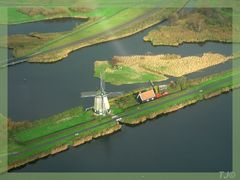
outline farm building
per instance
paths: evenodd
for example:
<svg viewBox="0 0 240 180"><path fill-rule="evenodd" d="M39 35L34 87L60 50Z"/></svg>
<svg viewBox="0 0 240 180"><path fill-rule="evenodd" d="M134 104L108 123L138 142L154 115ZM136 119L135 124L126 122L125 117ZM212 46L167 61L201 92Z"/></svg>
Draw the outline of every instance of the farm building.
<svg viewBox="0 0 240 180"><path fill-rule="evenodd" d="M147 102L155 99L155 93L153 89L143 92L139 93L137 97L141 102Z"/></svg>

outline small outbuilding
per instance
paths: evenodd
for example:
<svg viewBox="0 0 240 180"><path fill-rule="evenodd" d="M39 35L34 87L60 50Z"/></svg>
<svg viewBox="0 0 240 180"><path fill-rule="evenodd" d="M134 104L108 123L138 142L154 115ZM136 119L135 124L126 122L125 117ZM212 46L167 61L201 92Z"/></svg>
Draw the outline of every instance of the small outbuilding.
<svg viewBox="0 0 240 180"><path fill-rule="evenodd" d="M144 92L139 93L137 97L142 103L144 102L148 102L155 99L155 95L156 97L154 90L152 89Z"/></svg>

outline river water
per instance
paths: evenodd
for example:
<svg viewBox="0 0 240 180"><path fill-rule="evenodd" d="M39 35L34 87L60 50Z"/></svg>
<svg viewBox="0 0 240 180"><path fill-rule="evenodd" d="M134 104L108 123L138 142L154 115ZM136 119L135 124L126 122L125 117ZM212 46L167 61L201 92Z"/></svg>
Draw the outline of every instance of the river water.
<svg viewBox="0 0 240 180"><path fill-rule="evenodd" d="M231 93L213 99L199 103L163 117L160 117L155 120L136 127L123 127L122 131L111 136L104 137L87 144L30 164L14 171L20 172L67 171L173 171L227 171L231 170L231 149L232 145L231 138ZM109 60L116 55L136 55L145 54L149 52L153 54L174 53L184 56L193 55L200 55L206 52L214 52L228 55L232 55L232 44L209 42L202 44L184 44L178 47L162 46L153 47L150 43L146 43L141 39L155 26L130 37L121 39L88 47L75 51L63 60L53 64L33 64L25 63L9 67L8 75L9 81L9 117L15 121L28 120L34 120L50 116L76 106L82 105L86 107L92 106L93 100L90 98L80 99L80 91L92 91L98 88L99 80L93 76L94 70L94 62L97 60ZM198 77L223 70L231 68L231 61L217 66L188 75L191 78ZM127 91L145 86L147 84L140 84L116 86L106 83L107 91ZM18 32L18 28L22 29L21 25L16 25L12 31ZM29 27L34 26L33 22Z"/></svg>
<svg viewBox="0 0 240 180"><path fill-rule="evenodd" d="M33 32L44 33L58 32L69 31L73 29L76 26L86 21L84 19L74 18L56 18L58 19L47 20L43 20L35 22L28 23L24 23L20 25L18 24L8 26L8 35L21 34L28 34Z"/></svg>

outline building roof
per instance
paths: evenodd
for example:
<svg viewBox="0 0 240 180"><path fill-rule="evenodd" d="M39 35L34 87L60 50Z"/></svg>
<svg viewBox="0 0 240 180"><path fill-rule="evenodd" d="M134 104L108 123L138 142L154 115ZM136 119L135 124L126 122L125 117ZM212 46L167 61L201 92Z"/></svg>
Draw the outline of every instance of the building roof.
<svg viewBox="0 0 240 180"><path fill-rule="evenodd" d="M140 97L142 101L146 101L147 100L155 97L155 94L152 88L151 90L149 90L145 92L139 93L139 97Z"/></svg>

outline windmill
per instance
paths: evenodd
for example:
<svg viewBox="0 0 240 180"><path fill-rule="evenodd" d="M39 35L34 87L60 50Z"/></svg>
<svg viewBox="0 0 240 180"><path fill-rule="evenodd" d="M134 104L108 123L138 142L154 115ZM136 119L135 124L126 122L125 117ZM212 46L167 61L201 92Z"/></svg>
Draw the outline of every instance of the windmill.
<svg viewBox="0 0 240 180"><path fill-rule="evenodd" d="M111 109L109 104L108 97L111 97L116 96L122 94L122 92L106 92L105 89L105 83L102 78L102 74L100 74L100 87L98 91L96 91L82 92L81 95L82 98L90 97L94 97L94 103L93 110L95 114L100 115L105 115L109 114Z"/></svg>

